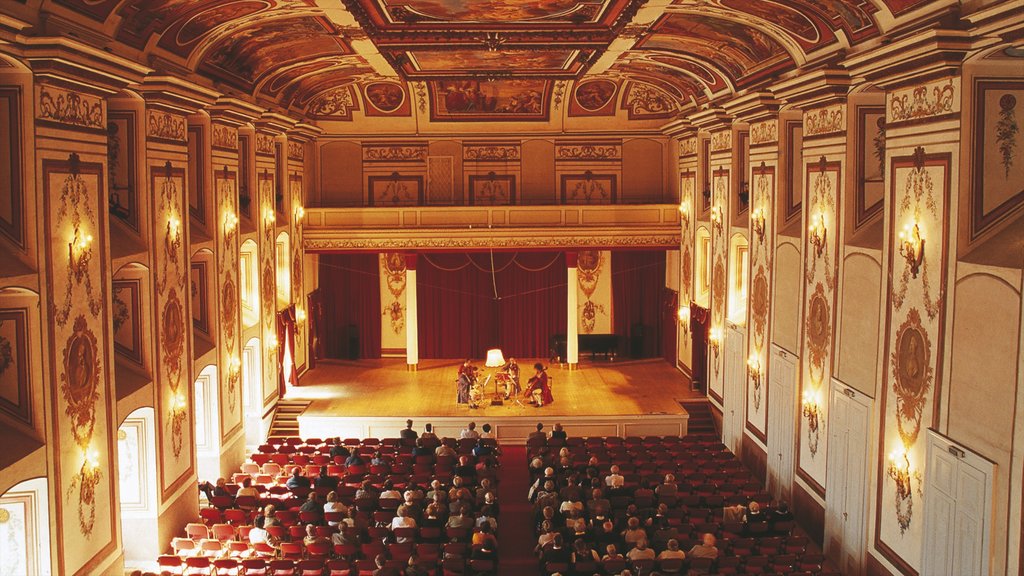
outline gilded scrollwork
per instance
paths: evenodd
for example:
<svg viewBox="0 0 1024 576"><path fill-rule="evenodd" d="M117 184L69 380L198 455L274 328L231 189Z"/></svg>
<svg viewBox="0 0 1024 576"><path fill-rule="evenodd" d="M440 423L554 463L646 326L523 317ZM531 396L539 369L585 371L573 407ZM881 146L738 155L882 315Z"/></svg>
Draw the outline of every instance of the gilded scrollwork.
<svg viewBox="0 0 1024 576"><path fill-rule="evenodd" d="M103 129L105 125L103 103L101 98L43 84L39 86L36 112L37 118L69 125L88 128Z"/></svg>
<svg viewBox="0 0 1024 576"><path fill-rule="evenodd" d="M956 85L952 76L946 82L941 81L917 86L893 92L890 96L889 111L889 121L896 122L915 120L938 116L954 112L956 101Z"/></svg>
<svg viewBox="0 0 1024 576"><path fill-rule="evenodd" d="M147 136L157 138L179 141L183 141L187 140L186 121L184 117L162 111L154 110L147 110Z"/></svg>
<svg viewBox="0 0 1024 576"><path fill-rule="evenodd" d="M809 111L805 113L804 118L805 136L815 136L842 132L846 129L845 120L845 105L840 104Z"/></svg>

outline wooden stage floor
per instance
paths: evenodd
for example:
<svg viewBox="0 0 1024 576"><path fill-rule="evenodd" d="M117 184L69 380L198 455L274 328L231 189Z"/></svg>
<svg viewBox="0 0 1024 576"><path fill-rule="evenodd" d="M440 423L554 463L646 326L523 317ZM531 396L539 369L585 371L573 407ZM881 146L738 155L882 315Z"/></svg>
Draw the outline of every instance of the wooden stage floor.
<svg viewBox="0 0 1024 576"><path fill-rule="evenodd" d="M467 421L490 422L497 428L503 427L506 438L524 437L537 421L570 423L589 428L589 433L660 433L681 423L684 434L686 413L678 401L702 397L681 373L662 360L582 363L572 371L554 364L549 367L554 403L540 408L508 402L494 406L486 402L475 410L456 403L455 379L460 362L456 360L424 360L415 372L408 371L403 358L388 358L353 362L337 361L321 363L303 376L298 387L290 388L287 400L309 400L310 404L299 418L301 432L306 436L355 435L385 435L402 428L406 418L415 418L417 431L429 419L441 435L459 430ZM524 385L534 360L520 360Z"/></svg>

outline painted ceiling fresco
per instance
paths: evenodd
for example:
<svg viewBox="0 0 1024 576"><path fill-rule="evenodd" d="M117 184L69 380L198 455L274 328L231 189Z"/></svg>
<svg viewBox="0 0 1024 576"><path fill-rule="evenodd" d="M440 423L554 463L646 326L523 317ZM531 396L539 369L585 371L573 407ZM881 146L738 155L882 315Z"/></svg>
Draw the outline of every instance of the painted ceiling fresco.
<svg viewBox="0 0 1024 576"><path fill-rule="evenodd" d="M896 19L916 17L931 0L673 0L655 3L644 0L273 0L40 0L40 11L80 20L116 40L115 49L158 68L166 62L173 73L184 68L220 90L253 97L263 104L317 117L351 120L360 116L409 116L418 111L437 121L498 120L544 120L563 102L569 116L608 115L624 109L632 119L670 118L734 91L755 88L808 60L819 60L879 34Z"/></svg>

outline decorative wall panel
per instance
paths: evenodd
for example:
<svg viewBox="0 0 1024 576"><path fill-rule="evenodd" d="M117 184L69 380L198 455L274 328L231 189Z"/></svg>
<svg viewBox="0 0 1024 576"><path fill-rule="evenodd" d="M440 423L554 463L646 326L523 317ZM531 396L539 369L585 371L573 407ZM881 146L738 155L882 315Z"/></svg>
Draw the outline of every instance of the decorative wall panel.
<svg viewBox="0 0 1024 576"><path fill-rule="evenodd" d="M681 210L680 217L681 228L679 302L680 307L690 310L691 302L695 302L694 278L696 257L695 252L695 228L697 183L696 174L691 167L680 173L679 193ZM680 363L692 370L692 340L690 330L690 314L680 317L680 330L677 353Z"/></svg>
<svg viewBox="0 0 1024 576"><path fill-rule="evenodd" d="M426 200L428 205L445 205L454 203L454 158L450 156L430 156L427 160L427 189Z"/></svg>
<svg viewBox="0 0 1024 576"><path fill-rule="evenodd" d="M984 80L975 82L974 97L975 107L974 122L975 126L972 165L974 169L973 185L971 189L971 239L975 238L986 230L1016 213L1024 202L1024 82Z"/></svg>
<svg viewBox="0 0 1024 576"><path fill-rule="evenodd" d="M294 361L298 370L302 370L306 364L308 345L308 337L307 304L303 268L303 229L304 221L300 211L303 200L303 179L299 172L294 172L288 177L289 192L293 208L291 237L290 278L292 301L296 308L296 314L300 316L296 321L295 354Z"/></svg>
<svg viewBox="0 0 1024 576"><path fill-rule="evenodd" d="M711 206L712 216L710 240L711 257L710 262L710 304L711 318L709 326L709 344L712 336L717 337L718 346L709 346L708 366L709 370L709 394L721 404L725 401L724 396L724 352L727 305L729 292L728 287L728 275L729 232L723 219L729 214L731 179L731 170L724 167L729 165L730 157L718 157L711 164L716 167L711 171ZM728 131L717 134L732 134Z"/></svg>
<svg viewBox="0 0 1024 576"><path fill-rule="evenodd" d="M560 196L562 204L614 204L617 199L618 174L596 174L588 170L578 174L560 174Z"/></svg>
<svg viewBox="0 0 1024 576"><path fill-rule="evenodd" d="M580 334L609 334L614 332L611 267L612 251L585 250L578 253L577 271L578 330Z"/></svg>
<svg viewBox="0 0 1024 576"><path fill-rule="evenodd" d="M38 83L35 90L36 96L35 116L37 120L44 122L62 126L66 128L90 130L100 132L106 128L105 119L106 105L105 100L97 96L82 93L46 84Z"/></svg>
<svg viewBox="0 0 1024 576"><path fill-rule="evenodd" d="M114 337L114 350L123 357L142 367L144 362L142 346L142 282L138 279L123 279L112 281L112 321Z"/></svg>
<svg viewBox="0 0 1024 576"><path fill-rule="evenodd" d="M0 232L17 246L24 247L24 182L22 176L22 151L23 141L21 117L22 95L20 87L0 87L0 145L0 198Z"/></svg>
<svg viewBox="0 0 1024 576"><path fill-rule="evenodd" d="M109 213L120 219L138 232L139 222L137 191L137 176L136 116L133 111L118 111L109 112L107 127L107 143L108 149L107 162L109 193Z"/></svg>
<svg viewBox="0 0 1024 576"><path fill-rule="evenodd" d="M215 292L217 316L216 320L220 369L217 374L220 381L218 388L220 396L217 403L220 410L219 418L222 443L228 440L242 426L241 395L241 340L239 276L238 268L239 252L239 222L237 212L237 172L231 170L227 165L214 172L215 201L218 226L216 235L217 275Z"/></svg>
<svg viewBox="0 0 1024 576"><path fill-rule="evenodd" d="M208 263L201 260L192 262L190 266L190 292L193 327L198 330L208 335L210 334L210 314L211 310Z"/></svg>
<svg viewBox="0 0 1024 576"><path fill-rule="evenodd" d="M277 292L275 256L276 252L276 217L275 213L276 173L265 168L258 175L258 201L260 217L258 229L260 233L259 247L260 251L260 299L264 358L263 363L263 405L268 405L278 393L278 386L280 363L278 357L278 342L276 322L277 307L276 296Z"/></svg>
<svg viewBox="0 0 1024 576"><path fill-rule="evenodd" d="M37 519L39 513L36 492L10 491L0 499L0 555L5 563L1 569L4 575L16 576L26 574L50 574L49 568L50 558L40 558L38 554L40 538L47 538L49 534L42 534Z"/></svg>
<svg viewBox="0 0 1024 576"><path fill-rule="evenodd" d="M615 103L619 85L615 81L600 79L596 80L584 81L577 84L573 91L569 102L568 113L569 117L602 116L615 116Z"/></svg>
<svg viewBox="0 0 1024 576"><path fill-rule="evenodd" d="M924 430L936 424L940 391L945 310L943 298L946 282L948 247L945 240L949 233L950 187L953 158L951 153L928 153L924 147L917 147L910 156L894 155L890 161L891 183L889 192L891 207L887 294L889 303L885 331L885 354L878 470L879 485L876 500L876 547L902 569L919 570L923 539L921 508L923 476L926 472ZM912 229L916 224L922 242L920 265L903 255L906 249L898 238L898 231ZM902 471L903 483L895 481Z"/></svg>
<svg viewBox="0 0 1024 576"><path fill-rule="evenodd" d="M31 396L28 319L29 310L25 308L2 308L0 312L0 410L27 425L32 425L32 413Z"/></svg>
<svg viewBox="0 0 1024 576"><path fill-rule="evenodd" d="M404 175L394 172L389 176L377 175L367 176L367 186L369 206L415 206L423 204L424 197L423 182L423 176Z"/></svg>
<svg viewBox="0 0 1024 576"><path fill-rule="evenodd" d="M748 346L750 358L756 360L760 372L756 378L748 372L746 409L747 419L746 428L762 441L766 441L768 417L768 376L771 332L770 323L772 276L774 249L774 212L776 192L776 167L763 161L752 168L750 190L750 284L748 290Z"/></svg>
<svg viewBox="0 0 1024 576"><path fill-rule="evenodd" d="M381 318L381 351L395 353L404 352L406 348L406 264L404 254L397 252L387 252L379 254L380 264L380 280L382 309Z"/></svg>
<svg viewBox="0 0 1024 576"><path fill-rule="evenodd" d="M495 174L493 171L485 175L468 175L469 205L510 205L516 203L516 176L511 174Z"/></svg>
<svg viewBox="0 0 1024 576"><path fill-rule="evenodd" d="M857 125L856 190L854 226L858 228L870 221L876 215L881 213L884 206L885 148L885 107L865 106L857 106Z"/></svg>

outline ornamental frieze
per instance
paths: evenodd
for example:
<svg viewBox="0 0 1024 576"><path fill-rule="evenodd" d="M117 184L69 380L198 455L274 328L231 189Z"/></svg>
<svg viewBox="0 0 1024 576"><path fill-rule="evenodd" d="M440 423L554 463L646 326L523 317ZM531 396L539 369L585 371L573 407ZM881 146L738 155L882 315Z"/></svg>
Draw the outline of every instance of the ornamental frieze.
<svg viewBox="0 0 1024 576"><path fill-rule="evenodd" d="M303 245L306 250L326 250L345 249L387 251L410 249L442 248L461 249L492 248L543 248L572 246L584 248L645 247L678 246L681 241L680 233L643 236L614 235L606 236L551 236L547 237L535 236L451 238L411 238L405 239L383 238L341 238L305 239Z"/></svg>
<svg viewBox="0 0 1024 576"><path fill-rule="evenodd" d="M844 132L846 130L845 119L845 104L837 104L835 105L808 111L804 115L804 129L805 137Z"/></svg>
<svg viewBox="0 0 1024 576"><path fill-rule="evenodd" d="M271 156L275 154L274 138L272 135L264 133L257 133L256 138L256 153L258 154Z"/></svg>
<svg viewBox="0 0 1024 576"><path fill-rule="evenodd" d="M185 142L187 139L187 125L185 117L158 110L147 110L146 132L148 137Z"/></svg>
<svg viewBox="0 0 1024 576"><path fill-rule="evenodd" d="M714 151L730 150L732 146L732 134L730 130L726 130L719 132L713 133L711 137L711 150Z"/></svg>
<svg viewBox="0 0 1024 576"><path fill-rule="evenodd" d="M237 150L238 146L238 133L236 128L220 124L212 124L212 146L232 150Z"/></svg>
<svg viewBox="0 0 1024 576"><path fill-rule="evenodd" d="M697 152L697 137L692 137L680 140L679 148L679 153L681 157L695 155Z"/></svg>
<svg viewBox="0 0 1024 576"><path fill-rule="evenodd" d="M958 79L952 78L946 79L894 91L890 94L887 109L889 123L924 119L959 112L958 104L960 99L958 95L960 85Z"/></svg>
<svg viewBox="0 0 1024 576"><path fill-rule="evenodd" d="M42 84L37 86L36 119L47 120L73 126L101 129L105 128L103 99L89 95Z"/></svg>
<svg viewBox="0 0 1024 576"><path fill-rule="evenodd" d="M555 145L555 156L556 160L621 160L622 156L622 151L621 144L617 143L564 143Z"/></svg>
<svg viewBox="0 0 1024 576"><path fill-rule="evenodd" d="M302 142L294 141L289 140L288 145L288 158L296 160L303 160L304 156L304 145Z"/></svg>
<svg viewBox="0 0 1024 576"><path fill-rule="evenodd" d="M752 145L759 145L778 141L778 133L777 120L772 119L753 124L750 129L750 137Z"/></svg>
<svg viewBox="0 0 1024 576"><path fill-rule="evenodd" d="M521 157L520 148L520 144L465 144L463 150L463 159L466 161L519 161Z"/></svg>
<svg viewBox="0 0 1024 576"><path fill-rule="evenodd" d="M364 144L362 151L362 157L364 161L373 162L425 162L427 155L427 149L426 145L420 144Z"/></svg>

